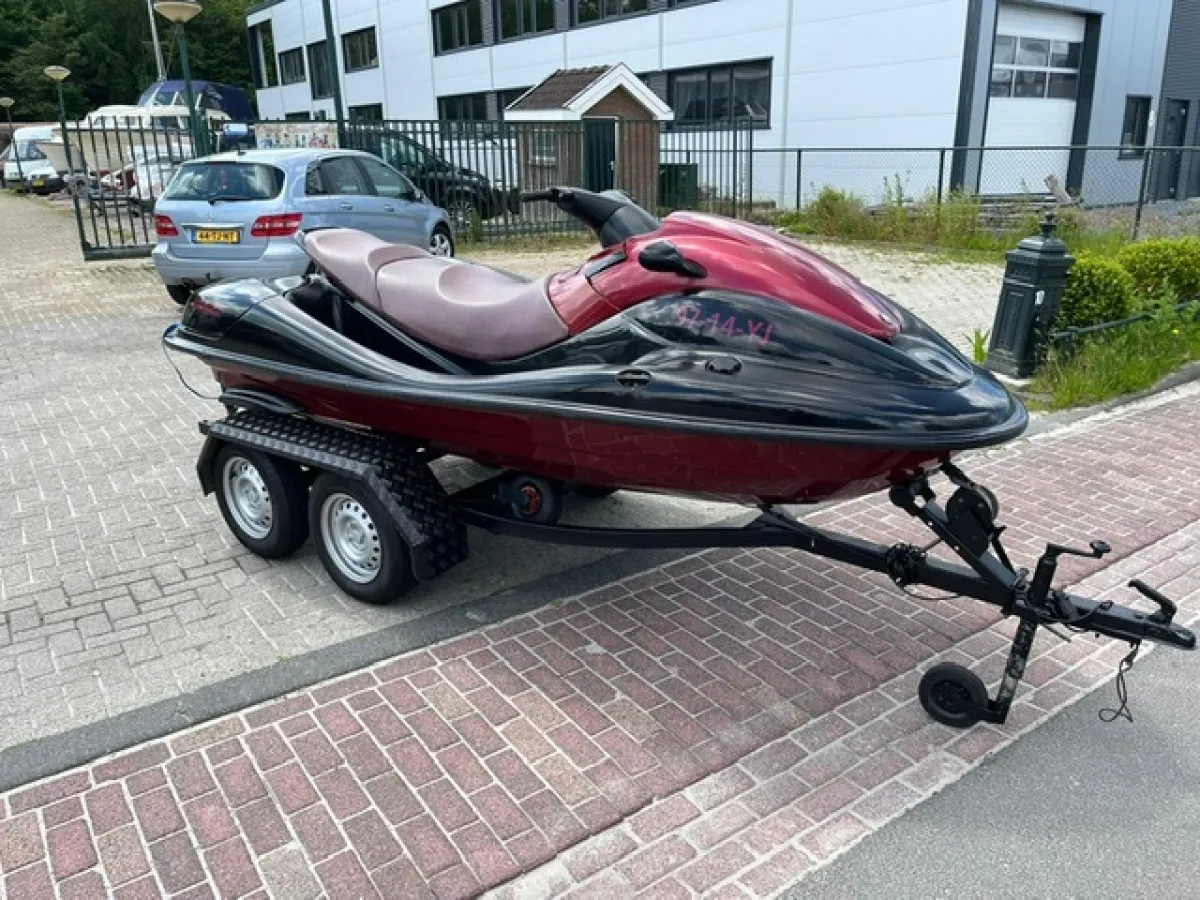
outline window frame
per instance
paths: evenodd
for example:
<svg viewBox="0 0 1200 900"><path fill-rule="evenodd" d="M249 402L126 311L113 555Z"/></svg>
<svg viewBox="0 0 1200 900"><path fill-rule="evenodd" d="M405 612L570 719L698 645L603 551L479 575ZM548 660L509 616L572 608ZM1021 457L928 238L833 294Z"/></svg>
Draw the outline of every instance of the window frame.
<svg viewBox="0 0 1200 900"><path fill-rule="evenodd" d="M440 7L431 11L431 32L435 57L484 46L483 23L484 14L482 0L465 0L461 2ZM447 46L444 39L443 18L449 16L453 38L462 38L462 29L465 29L466 41L460 40L453 46ZM471 42L470 9L476 10L478 17L478 41Z"/></svg>
<svg viewBox="0 0 1200 900"><path fill-rule="evenodd" d="M1083 50L1083 42L1062 40L1050 38L1034 38L1013 34L997 34L994 39L994 45L1004 40L1006 49L1002 55L993 46L993 59L989 78L988 99L1063 100L1071 102L1078 102ZM1038 42L1046 44L1046 58L1044 63L1024 63L1019 60L1025 42ZM1072 96L1050 96L1051 77L1056 76L1074 76L1075 88ZM1017 86L1023 75L1041 75L1042 93L1017 95ZM1008 93L993 93L993 86L999 83L995 77L1000 73L1008 73ZM1074 54L1075 66L1054 64L1056 49L1065 46L1066 60L1068 64ZM1008 56L1008 42L1011 42L1011 59L1003 58ZM1077 48L1073 55L1072 48Z"/></svg>
<svg viewBox="0 0 1200 900"><path fill-rule="evenodd" d="M362 104L346 108L347 120L348 124L368 124L384 121L383 103L374 103L372 104ZM378 118L368 117L365 118L361 117L356 118L356 113L364 110L378 110L379 113Z"/></svg>
<svg viewBox="0 0 1200 900"><path fill-rule="evenodd" d="M551 168L558 167L559 131L554 128L535 128L526 132L528 139L527 163L532 166ZM553 148L548 152L540 152L545 150L545 146L539 146L539 141L549 137Z"/></svg>
<svg viewBox="0 0 1200 900"><path fill-rule="evenodd" d="M1126 98L1119 145L1118 159L1141 159L1145 157L1150 138L1150 128L1149 121L1153 106L1153 97L1149 95L1129 94ZM1141 107L1140 122L1135 122L1131 135L1134 141L1127 144L1125 139L1132 114L1138 116L1138 107ZM1141 130L1141 142L1137 144L1137 133Z"/></svg>
<svg viewBox="0 0 1200 900"><path fill-rule="evenodd" d="M671 129L700 130L740 126L760 130L771 129L771 83L773 79L773 58L732 62L715 65L673 70L667 72L667 102L676 112L676 118L670 125ZM761 121L750 120L745 125L734 117L735 99L735 74L740 71L743 75L750 70L765 70L767 90L765 111L767 116ZM704 122L688 119L679 119L680 111L676 101L676 87L679 78L692 78L704 74L704 99L706 114ZM714 73L723 76L728 89L725 98L730 112L724 120L716 120L713 115L712 105Z"/></svg>
<svg viewBox="0 0 1200 900"><path fill-rule="evenodd" d="M371 184L358 164L354 156L347 154L340 154L321 158L317 163L318 172L324 192L321 196L333 197L346 196L374 196ZM344 162L349 165L359 182L359 186L363 189L362 193L352 194L328 191L329 185L325 172L326 167L338 162Z"/></svg>
<svg viewBox="0 0 1200 900"><path fill-rule="evenodd" d="M415 186L404 174L380 159L376 159L368 157L354 157L374 196L403 201L413 201L417 197ZM372 166L380 168L399 179L401 193L396 196L380 192L375 178L370 171Z"/></svg>
<svg viewBox="0 0 1200 900"><path fill-rule="evenodd" d="M552 34L556 31L556 3L552 0L494 0L494 31L496 43L501 43ZM502 26L504 3L516 3L517 34L505 35ZM548 28L537 30L537 7L544 2L549 2L550 23ZM525 19L527 10L531 12L534 20L534 29L526 28Z"/></svg>
<svg viewBox="0 0 1200 900"><path fill-rule="evenodd" d="M569 25L570 29L599 25L609 22L621 20L647 14L651 12L649 0L595 0L599 5L599 13L596 18L585 21L579 21L578 7L582 0L570 0L569 9ZM613 2L619 3L621 7L630 2L641 2L642 9L630 10L621 9L613 13L608 12L608 5Z"/></svg>
<svg viewBox="0 0 1200 900"><path fill-rule="evenodd" d="M336 75L336 67L330 68L328 39L324 39L306 45L306 56L308 57L310 93L312 101L331 99L334 94L334 79ZM328 84L328 93L317 94L319 82L317 77L319 66L313 61L318 58L324 59L327 72ZM318 57L316 48L320 48Z"/></svg>
<svg viewBox="0 0 1200 900"><path fill-rule="evenodd" d="M249 27L248 32L250 45L253 83L256 90L268 89L279 86L279 74L277 64L273 32L273 21L267 18ZM263 41L264 34L268 36L269 45Z"/></svg>
<svg viewBox="0 0 1200 900"><path fill-rule="evenodd" d="M304 83L308 81L307 74L307 70L304 47L300 46L283 51L278 54L278 70L280 86ZM290 57L293 53L300 61L299 71L300 77L289 80L285 79L285 72L284 57Z"/></svg>
<svg viewBox="0 0 1200 900"><path fill-rule="evenodd" d="M377 36L375 26L370 26L350 32L341 34L342 48L342 63L343 69L347 74L375 69L379 67L379 53ZM371 60L364 64L351 67L351 54L350 49L352 39L357 39L364 36L369 37L371 50Z"/></svg>

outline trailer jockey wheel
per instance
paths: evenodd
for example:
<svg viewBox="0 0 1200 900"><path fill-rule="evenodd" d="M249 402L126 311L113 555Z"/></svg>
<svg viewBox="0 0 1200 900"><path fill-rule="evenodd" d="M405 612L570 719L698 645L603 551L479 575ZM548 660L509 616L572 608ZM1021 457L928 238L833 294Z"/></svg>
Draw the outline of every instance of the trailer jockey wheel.
<svg viewBox="0 0 1200 900"><path fill-rule="evenodd" d="M552 481L532 476L518 475L511 478L505 486L502 494L514 519L537 524L551 525L557 522L561 514L563 505L561 488Z"/></svg>
<svg viewBox="0 0 1200 900"><path fill-rule="evenodd" d="M941 663L926 671L919 684L919 700L926 712L938 722L951 727L965 729L977 724L983 717L988 705L987 688L978 676L963 666L953 663Z"/></svg>

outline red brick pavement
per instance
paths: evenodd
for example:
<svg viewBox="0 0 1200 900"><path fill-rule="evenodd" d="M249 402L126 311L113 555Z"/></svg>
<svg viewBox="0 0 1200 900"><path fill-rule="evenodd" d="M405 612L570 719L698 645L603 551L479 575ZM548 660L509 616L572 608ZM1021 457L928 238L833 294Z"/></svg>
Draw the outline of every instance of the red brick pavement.
<svg viewBox="0 0 1200 900"><path fill-rule="evenodd" d="M1019 731L1106 677L1123 648L1082 641L1043 648L1009 726L956 732L929 723L913 700L920 669L934 655L977 663L984 675L997 675L1006 640L990 609L971 601L920 601L895 592L875 577L788 551L707 551L564 603L391 661L0 797L0 869L8 896L21 899L83 897L466 897L503 884L503 895L550 895L573 889L583 896L768 895L928 794ZM1088 579L1097 591L1114 586L1133 569L1192 592L1193 534L1157 540L1200 518L1200 463L1188 449L1200 423L1200 404L1186 398L1022 445L971 468L1008 506L1015 547L1027 560L1035 539L1109 537L1127 557ZM822 524L895 539L909 527L874 500L845 505L817 516Z"/></svg>

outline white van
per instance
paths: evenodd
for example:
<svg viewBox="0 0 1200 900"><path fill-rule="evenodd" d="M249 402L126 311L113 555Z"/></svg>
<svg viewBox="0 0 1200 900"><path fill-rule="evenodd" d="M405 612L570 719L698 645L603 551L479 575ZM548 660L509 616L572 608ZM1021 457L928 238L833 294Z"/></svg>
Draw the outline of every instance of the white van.
<svg viewBox="0 0 1200 900"><path fill-rule="evenodd" d="M51 126L22 126L16 129L10 150L4 161L4 182L11 186L18 185L22 177L30 190L40 194L52 193L63 188L63 178L38 147L36 142L52 140L53 135Z"/></svg>

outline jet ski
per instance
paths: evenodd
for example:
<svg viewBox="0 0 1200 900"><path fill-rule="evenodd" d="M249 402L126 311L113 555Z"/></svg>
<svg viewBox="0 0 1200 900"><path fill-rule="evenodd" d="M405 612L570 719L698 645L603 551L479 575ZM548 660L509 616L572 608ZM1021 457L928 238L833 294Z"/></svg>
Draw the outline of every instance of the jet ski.
<svg viewBox="0 0 1200 900"><path fill-rule="evenodd" d="M997 497L962 473L953 459L959 452L1009 441L1027 428L1027 411L1003 387L915 316L823 258L770 230L715 216L676 212L660 221L621 193L558 188L525 196L528 201L551 201L595 230L602 249L577 267L535 281L344 230L311 231L301 237L315 270L307 277L222 283L195 292L163 338L167 347L207 362L219 382L228 417L203 423L197 474L238 540L262 558L286 557L313 536L319 558L335 584L360 602L388 603L467 558L466 524L523 539L597 547L656 548L779 547L880 573L904 590L919 584L991 604L1019 620L994 697L977 674L952 661L931 666L918 683L919 702L936 721L957 728L1006 720L1039 626L1092 632L1139 646L1143 640L1191 651L1196 634L1176 621L1177 604L1139 579L1128 583L1155 611L1077 596L1053 585L1060 556L1104 557L1112 548L1100 540L1083 549L1048 543L1033 572L1014 566L1002 544ZM558 523L564 493L621 488L714 496L756 504L760 515L747 525L691 528L592 528ZM932 544L880 543L811 526L783 506L880 491L934 534ZM499 470L495 476L449 494L429 464L441 454L458 454ZM947 479L954 492L943 505L933 479ZM962 561L951 563L930 553L939 545Z"/></svg>
<svg viewBox="0 0 1200 900"><path fill-rule="evenodd" d="M196 292L164 339L168 348L195 356L210 365L226 398L268 398L304 415L412 440L427 448L560 483L700 495L750 503L809 503L870 493L937 467L960 451L1003 443L1023 433L1027 411L1004 387L913 314L822 257L773 230L722 217L680 211L660 220L617 191L598 193L563 187L524 196L526 202L552 202L593 229L603 248L577 267L535 281L340 228L300 234L316 273L301 279L221 283Z"/></svg>

